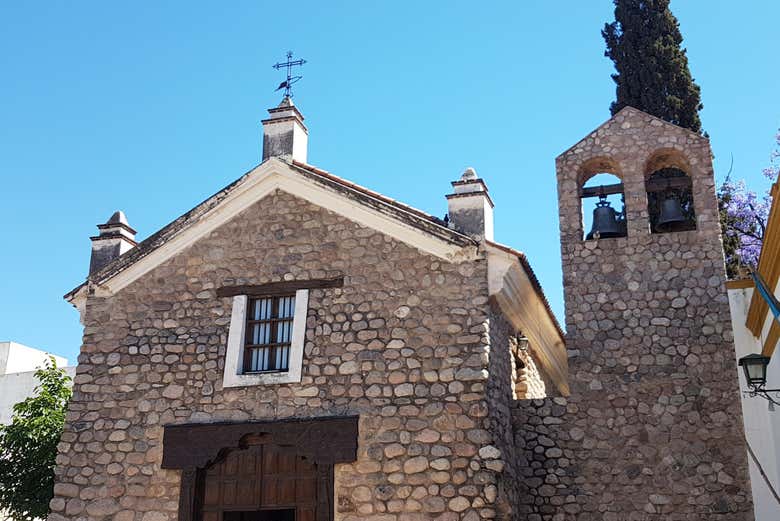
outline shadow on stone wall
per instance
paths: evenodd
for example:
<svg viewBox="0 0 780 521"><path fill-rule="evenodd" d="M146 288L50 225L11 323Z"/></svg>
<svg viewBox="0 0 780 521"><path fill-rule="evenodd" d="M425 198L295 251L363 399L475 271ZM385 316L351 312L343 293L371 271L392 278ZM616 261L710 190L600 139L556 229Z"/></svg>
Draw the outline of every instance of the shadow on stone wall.
<svg viewBox="0 0 780 521"><path fill-rule="evenodd" d="M576 498L577 492L575 481L578 471L573 452L564 448L568 442L582 439L582 432L576 428L568 429L564 418L567 413L567 399L562 397L527 400L515 400L512 409L512 420L515 436L516 454L519 460L518 465L520 476L520 495L515 518L530 521L557 521L564 518L564 513L574 516L580 511Z"/></svg>

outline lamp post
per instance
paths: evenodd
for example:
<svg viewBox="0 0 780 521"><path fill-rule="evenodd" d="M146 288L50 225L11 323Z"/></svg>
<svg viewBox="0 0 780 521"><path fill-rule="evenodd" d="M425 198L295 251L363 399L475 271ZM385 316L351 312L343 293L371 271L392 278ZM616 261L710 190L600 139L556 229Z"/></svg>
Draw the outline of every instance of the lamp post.
<svg viewBox="0 0 780 521"><path fill-rule="evenodd" d="M743 369L749 389L746 393L751 397L760 396L768 400L771 404L780 405L780 389L765 389L766 381L767 367L771 358L758 354L750 354L739 359L738 363ZM770 393L774 393L777 398L772 398Z"/></svg>

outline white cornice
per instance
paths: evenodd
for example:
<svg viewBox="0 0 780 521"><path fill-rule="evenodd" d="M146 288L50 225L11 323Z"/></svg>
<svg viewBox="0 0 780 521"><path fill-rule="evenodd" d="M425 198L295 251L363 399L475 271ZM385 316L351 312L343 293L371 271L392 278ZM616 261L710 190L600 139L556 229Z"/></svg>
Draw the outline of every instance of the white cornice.
<svg viewBox="0 0 780 521"><path fill-rule="evenodd" d="M516 256L499 248L486 244L488 256L488 280L489 294L496 302L512 326L528 338L530 347L545 372L553 381L561 394L565 396L569 395L568 376L568 360L565 343L545 304L537 293L531 280Z"/></svg>
<svg viewBox="0 0 780 521"><path fill-rule="evenodd" d="M89 290L87 284L80 286L76 291L69 294L65 297L67 301L73 305L79 312L80 323L85 326L85 318L86 304Z"/></svg>

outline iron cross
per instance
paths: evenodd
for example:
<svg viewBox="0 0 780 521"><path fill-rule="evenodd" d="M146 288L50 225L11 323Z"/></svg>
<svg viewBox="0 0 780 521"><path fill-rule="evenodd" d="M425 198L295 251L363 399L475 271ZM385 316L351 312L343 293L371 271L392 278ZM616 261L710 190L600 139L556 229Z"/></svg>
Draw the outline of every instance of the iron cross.
<svg viewBox="0 0 780 521"><path fill-rule="evenodd" d="M283 89L285 98L292 98L292 92L291 88L293 84L300 80L303 76L292 76L292 67L297 66L301 66L306 63L306 60L301 59L297 60L292 60L293 55L292 51L287 51L287 61L285 62L276 63L273 67L278 70L286 66L287 74L286 80L281 83L276 90L277 91Z"/></svg>

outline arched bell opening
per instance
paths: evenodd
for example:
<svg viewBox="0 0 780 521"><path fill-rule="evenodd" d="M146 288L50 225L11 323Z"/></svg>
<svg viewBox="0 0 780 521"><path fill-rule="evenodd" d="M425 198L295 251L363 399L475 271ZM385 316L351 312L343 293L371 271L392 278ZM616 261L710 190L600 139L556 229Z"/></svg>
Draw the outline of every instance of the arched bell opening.
<svg viewBox="0 0 780 521"><path fill-rule="evenodd" d="M664 233L696 230L696 222L691 179L684 170L675 166L667 166L653 171L646 179L646 186L648 206L649 224L651 233Z"/></svg>
<svg viewBox="0 0 780 521"><path fill-rule="evenodd" d="M587 176L580 189L580 195L584 240L597 240L623 237L627 237L627 226L624 187L620 178L612 173L596 171Z"/></svg>

